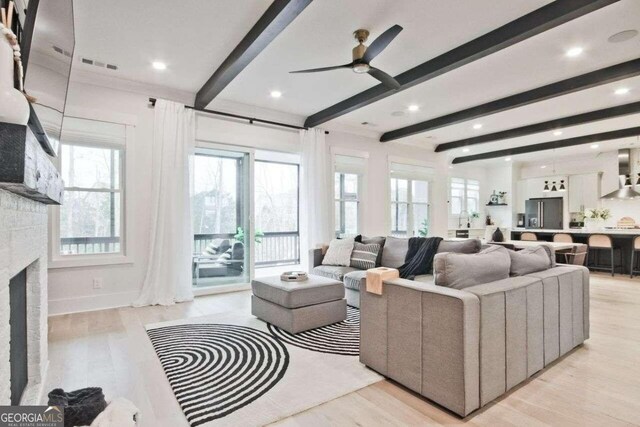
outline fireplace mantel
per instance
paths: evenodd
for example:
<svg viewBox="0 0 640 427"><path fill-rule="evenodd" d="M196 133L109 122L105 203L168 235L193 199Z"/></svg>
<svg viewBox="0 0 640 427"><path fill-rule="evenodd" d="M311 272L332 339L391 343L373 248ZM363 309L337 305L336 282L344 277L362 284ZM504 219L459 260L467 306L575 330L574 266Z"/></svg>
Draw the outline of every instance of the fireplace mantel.
<svg viewBox="0 0 640 427"><path fill-rule="evenodd" d="M32 131L26 126L0 122L0 188L44 204L61 204L63 189L63 183L59 173L48 156L43 150Z"/></svg>

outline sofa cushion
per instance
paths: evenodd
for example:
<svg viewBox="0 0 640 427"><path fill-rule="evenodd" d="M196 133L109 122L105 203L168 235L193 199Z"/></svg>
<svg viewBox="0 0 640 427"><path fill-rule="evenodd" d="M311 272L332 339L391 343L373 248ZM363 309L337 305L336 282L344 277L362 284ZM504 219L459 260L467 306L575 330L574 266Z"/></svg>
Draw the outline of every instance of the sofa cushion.
<svg viewBox="0 0 640 427"><path fill-rule="evenodd" d="M480 252L481 248L481 241L478 239L468 239L466 240L442 240L438 246L437 253L450 252L470 254L476 253Z"/></svg>
<svg viewBox="0 0 640 427"><path fill-rule="evenodd" d="M447 252L436 254L434 258L434 273L436 285L449 287L457 289L463 289L472 286L504 279L509 277L511 260L507 249L500 246L492 246L476 254L468 254Z"/></svg>
<svg viewBox="0 0 640 427"><path fill-rule="evenodd" d="M426 275L422 275L414 276L416 277L412 280L419 282L424 283L434 284L434 275L430 274L424 274Z"/></svg>
<svg viewBox="0 0 640 427"><path fill-rule="evenodd" d="M366 244L355 242L351 256L351 262L350 266L358 269L365 270L375 268L376 264L376 260L380 251L380 244Z"/></svg>
<svg viewBox="0 0 640 427"><path fill-rule="evenodd" d="M336 280L342 281L345 274L355 271L360 271L354 268L345 266L339 266L321 265L313 268L311 274L317 275Z"/></svg>
<svg viewBox="0 0 640 427"><path fill-rule="evenodd" d="M345 274L343 279L345 288L356 290L360 291L360 284L363 279L366 279L366 270L359 270L357 271L353 271Z"/></svg>
<svg viewBox="0 0 640 427"><path fill-rule="evenodd" d="M524 276L528 274L546 270L553 267L551 260L551 255L549 251L546 247L542 245L523 249L519 251L508 251L511 261L510 274L513 276Z"/></svg>
<svg viewBox="0 0 640 427"><path fill-rule="evenodd" d="M382 258L384 245L386 240L384 236L367 237L361 235L356 237L356 241L365 244L376 244L380 245L380 249L376 261L376 267L381 266L382 264Z"/></svg>
<svg viewBox="0 0 640 427"><path fill-rule="evenodd" d="M409 239L405 238L399 238L391 236L388 236L385 241L382 256L381 265L390 268L397 268L404 264L406 255L408 251L408 243Z"/></svg>
<svg viewBox="0 0 640 427"><path fill-rule="evenodd" d="M343 239L335 239L331 241L322 262L323 265L342 266L350 267L351 259L351 255L354 245L354 238L345 238Z"/></svg>

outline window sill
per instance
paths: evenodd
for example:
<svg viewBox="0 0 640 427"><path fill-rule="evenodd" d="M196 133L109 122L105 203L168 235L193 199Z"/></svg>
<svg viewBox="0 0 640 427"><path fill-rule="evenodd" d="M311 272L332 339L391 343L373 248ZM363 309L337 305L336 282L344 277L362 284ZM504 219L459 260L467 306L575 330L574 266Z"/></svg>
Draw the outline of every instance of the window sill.
<svg viewBox="0 0 640 427"><path fill-rule="evenodd" d="M57 258L53 258L49 261L48 268L50 269L73 268L111 265L128 264L133 264L133 259L129 256L114 254L99 254L95 255L76 255L78 256L71 255Z"/></svg>

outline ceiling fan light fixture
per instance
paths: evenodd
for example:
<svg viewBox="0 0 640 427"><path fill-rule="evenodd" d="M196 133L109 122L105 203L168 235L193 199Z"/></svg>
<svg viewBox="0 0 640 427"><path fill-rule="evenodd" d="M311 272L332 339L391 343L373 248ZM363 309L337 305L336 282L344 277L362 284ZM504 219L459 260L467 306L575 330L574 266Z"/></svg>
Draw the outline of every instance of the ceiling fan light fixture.
<svg viewBox="0 0 640 427"><path fill-rule="evenodd" d="M354 73L361 74L368 73L370 69L370 68L369 64L363 63L358 63L353 65L352 69Z"/></svg>

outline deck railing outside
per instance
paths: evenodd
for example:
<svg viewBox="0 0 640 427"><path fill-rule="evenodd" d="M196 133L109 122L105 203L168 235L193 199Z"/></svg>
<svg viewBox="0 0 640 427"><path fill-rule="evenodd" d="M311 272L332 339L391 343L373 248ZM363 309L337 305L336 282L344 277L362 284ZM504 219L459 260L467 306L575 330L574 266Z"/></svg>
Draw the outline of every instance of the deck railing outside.
<svg viewBox="0 0 640 427"><path fill-rule="evenodd" d="M298 264L300 260L300 241L298 232L266 232L259 243L255 243L255 265L259 267L292 264ZM74 237L61 239L61 254L85 254L116 253L120 251L120 237ZM193 254L202 254L209 243L216 239L228 239L231 245L235 244L234 234L194 234Z"/></svg>

